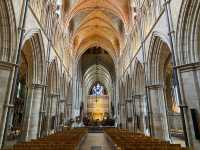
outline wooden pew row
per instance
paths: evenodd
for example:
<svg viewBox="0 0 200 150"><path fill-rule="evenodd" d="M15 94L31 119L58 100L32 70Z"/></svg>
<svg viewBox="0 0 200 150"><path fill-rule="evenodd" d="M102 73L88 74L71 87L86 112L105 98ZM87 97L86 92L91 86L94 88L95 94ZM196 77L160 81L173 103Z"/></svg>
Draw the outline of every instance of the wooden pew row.
<svg viewBox="0 0 200 150"><path fill-rule="evenodd" d="M80 146L83 141L86 137L88 132L87 129L86 129L80 128L82 129L73 129L65 130L62 132L56 133L43 138L38 139L29 141L30 142L25 142L19 143L13 146L13 148L8 150L75 150L79 149Z"/></svg>
<svg viewBox="0 0 200 150"><path fill-rule="evenodd" d="M109 142L113 145L113 149L118 150L188 150L185 148L180 148L182 147L178 144L170 144L169 142L163 141L159 139L151 138L153 137L148 137L142 134L138 133L132 133L127 131L129 130L124 129L108 128L110 129L105 129L105 135Z"/></svg>

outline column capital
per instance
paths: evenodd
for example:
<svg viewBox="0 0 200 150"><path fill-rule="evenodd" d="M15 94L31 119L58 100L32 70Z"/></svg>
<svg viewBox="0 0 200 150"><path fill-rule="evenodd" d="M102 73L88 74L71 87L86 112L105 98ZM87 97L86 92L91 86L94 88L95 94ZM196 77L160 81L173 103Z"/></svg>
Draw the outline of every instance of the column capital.
<svg viewBox="0 0 200 150"><path fill-rule="evenodd" d="M15 63L10 62L0 61L0 66L12 68L12 67L16 67L20 65Z"/></svg>
<svg viewBox="0 0 200 150"><path fill-rule="evenodd" d="M61 99L57 102L62 103L63 103L67 100L65 99Z"/></svg>
<svg viewBox="0 0 200 150"><path fill-rule="evenodd" d="M127 120L128 122L132 122L133 120L133 118L132 117L128 117Z"/></svg>
<svg viewBox="0 0 200 150"><path fill-rule="evenodd" d="M135 94L131 96L133 97L131 98L137 98L139 99L144 95L140 94Z"/></svg>
<svg viewBox="0 0 200 150"><path fill-rule="evenodd" d="M14 105L12 104L6 104L3 106L10 108L14 108Z"/></svg>
<svg viewBox="0 0 200 150"><path fill-rule="evenodd" d="M44 110L39 112L42 114L46 113L46 111Z"/></svg>
<svg viewBox="0 0 200 150"><path fill-rule="evenodd" d="M50 93L49 96L52 97L57 97L61 95L58 93Z"/></svg>
<svg viewBox="0 0 200 150"><path fill-rule="evenodd" d="M188 106L186 105L179 105L180 108L186 108L187 110Z"/></svg>
<svg viewBox="0 0 200 150"><path fill-rule="evenodd" d="M65 105L71 106L72 104L73 103L68 103Z"/></svg>
<svg viewBox="0 0 200 150"><path fill-rule="evenodd" d="M149 84L145 86L149 89L158 89L162 87L162 85L160 84Z"/></svg>
<svg viewBox="0 0 200 150"><path fill-rule="evenodd" d="M132 98L129 98L125 99L125 102L128 103L132 102Z"/></svg>
<svg viewBox="0 0 200 150"><path fill-rule="evenodd" d="M198 68L200 68L200 62L195 62L197 63L193 63L180 65L175 66L174 69L178 69L182 72L190 70L194 70Z"/></svg>
<svg viewBox="0 0 200 150"><path fill-rule="evenodd" d="M32 86L32 88L43 88L47 86L43 84L33 83Z"/></svg>
<svg viewBox="0 0 200 150"><path fill-rule="evenodd" d="M124 106L126 104L122 102L123 103L119 103L120 106Z"/></svg>

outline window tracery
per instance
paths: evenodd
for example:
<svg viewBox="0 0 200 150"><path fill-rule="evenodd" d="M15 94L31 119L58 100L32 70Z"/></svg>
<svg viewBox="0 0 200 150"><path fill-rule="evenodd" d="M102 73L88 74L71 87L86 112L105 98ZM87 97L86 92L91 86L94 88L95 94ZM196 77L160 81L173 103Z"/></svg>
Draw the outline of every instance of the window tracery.
<svg viewBox="0 0 200 150"><path fill-rule="evenodd" d="M105 95L105 89L103 85L99 83L96 83L92 88L90 94L93 96L101 96Z"/></svg>

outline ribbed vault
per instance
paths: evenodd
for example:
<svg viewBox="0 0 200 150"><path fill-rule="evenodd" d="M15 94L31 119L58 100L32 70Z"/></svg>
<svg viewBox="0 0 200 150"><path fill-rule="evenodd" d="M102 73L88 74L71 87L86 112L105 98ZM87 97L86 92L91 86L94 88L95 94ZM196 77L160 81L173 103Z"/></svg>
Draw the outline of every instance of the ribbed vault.
<svg viewBox="0 0 200 150"><path fill-rule="evenodd" d="M109 72L104 66L100 65L94 65L90 67L85 73L83 78L83 82L87 92L88 94L93 84L98 81L99 82L103 84L106 88L106 89L108 92L109 93L111 91L112 87L112 80Z"/></svg>
<svg viewBox="0 0 200 150"><path fill-rule="evenodd" d="M129 0L78 0L73 2L63 3L67 6L64 7L66 12L64 15L64 21L66 26L69 30L70 34L70 47L73 51L75 56L78 58L90 47L102 47L114 58L119 57L124 46L125 37L125 33L127 33L129 29L130 19L130 13L129 15L130 7Z"/></svg>

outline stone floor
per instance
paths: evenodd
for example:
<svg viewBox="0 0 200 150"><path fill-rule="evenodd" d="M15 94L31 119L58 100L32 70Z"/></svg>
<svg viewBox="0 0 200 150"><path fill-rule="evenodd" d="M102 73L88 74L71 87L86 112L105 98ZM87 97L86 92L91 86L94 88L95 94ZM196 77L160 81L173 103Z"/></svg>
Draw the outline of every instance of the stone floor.
<svg viewBox="0 0 200 150"><path fill-rule="evenodd" d="M110 148L108 143L107 142L107 141L104 136L104 133L88 133L88 135L86 139L82 145L81 146L80 150L111 150L111 148Z"/></svg>

